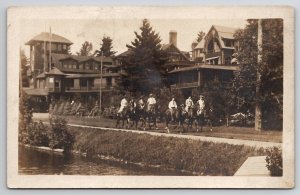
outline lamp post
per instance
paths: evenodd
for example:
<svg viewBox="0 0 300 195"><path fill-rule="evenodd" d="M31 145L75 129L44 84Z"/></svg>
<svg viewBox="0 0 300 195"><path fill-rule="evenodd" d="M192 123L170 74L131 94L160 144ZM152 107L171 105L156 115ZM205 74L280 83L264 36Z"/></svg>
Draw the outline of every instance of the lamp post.
<svg viewBox="0 0 300 195"><path fill-rule="evenodd" d="M102 76L103 62L103 51L101 51L101 57L100 72L100 88L99 92L100 90L99 99L99 106L100 112L101 114L102 108Z"/></svg>

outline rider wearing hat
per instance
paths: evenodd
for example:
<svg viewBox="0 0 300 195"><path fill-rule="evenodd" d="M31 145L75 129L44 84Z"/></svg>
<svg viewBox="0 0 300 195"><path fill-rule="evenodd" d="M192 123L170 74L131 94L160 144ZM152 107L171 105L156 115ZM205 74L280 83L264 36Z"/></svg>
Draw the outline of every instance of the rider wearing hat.
<svg viewBox="0 0 300 195"><path fill-rule="evenodd" d="M169 103L168 107L170 110L170 112L171 116L173 122L174 120L174 115L175 111L177 108L177 104L174 97L172 97L172 99Z"/></svg>
<svg viewBox="0 0 300 195"><path fill-rule="evenodd" d="M128 102L126 98L126 95L124 95L122 101L121 99L120 108L118 112L119 113L123 112L124 108L126 108L128 106Z"/></svg>
<svg viewBox="0 0 300 195"><path fill-rule="evenodd" d="M186 108L185 106L185 111L188 112L189 110L190 107L191 109L194 104L192 98L191 100L191 96L189 96L187 100L186 98L185 104Z"/></svg>
<svg viewBox="0 0 300 195"><path fill-rule="evenodd" d="M199 97L199 101L198 99L197 103L199 107L200 114L202 114L202 111L203 113L205 106L204 97L205 96L201 95Z"/></svg>
<svg viewBox="0 0 300 195"><path fill-rule="evenodd" d="M144 99L143 101L143 96L140 96L139 100L138 101L138 106L141 110L142 109L145 107Z"/></svg>
<svg viewBox="0 0 300 195"><path fill-rule="evenodd" d="M148 107L148 112L152 107L153 109L156 103L156 100L153 95L154 94L149 94L149 97L147 101Z"/></svg>

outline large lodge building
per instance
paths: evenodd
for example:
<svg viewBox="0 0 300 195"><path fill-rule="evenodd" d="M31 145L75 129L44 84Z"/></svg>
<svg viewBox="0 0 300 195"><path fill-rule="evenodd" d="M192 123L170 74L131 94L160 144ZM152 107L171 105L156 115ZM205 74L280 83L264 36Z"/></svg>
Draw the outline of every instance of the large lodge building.
<svg viewBox="0 0 300 195"><path fill-rule="evenodd" d="M25 44L30 46L30 69L27 74L31 79L31 86L24 90L28 95L37 99L41 102L49 105L51 100L66 97L72 98L76 94L86 98L92 96L95 100L99 94L100 88L104 94L108 94L114 90L117 85L117 81L122 71L122 58L126 58L130 51L126 51L114 57L77 56L68 54L69 48L73 43L67 39L56 34L43 32L30 40ZM169 35L170 40L168 44L163 45L162 48L168 55L168 62L164 65L168 73L168 78L171 84L169 88L181 90L186 96L190 95L193 89L198 88L202 88L207 82L218 79L221 85L225 87L231 84L234 72L239 70L234 54L238 46L233 36L236 29L218 26L212 26L204 38L198 43L192 43L192 52L187 52L181 51L177 46L177 32L171 31ZM100 69L102 64L102 76ZM109 101L114 102L113 98Z"/></svg>

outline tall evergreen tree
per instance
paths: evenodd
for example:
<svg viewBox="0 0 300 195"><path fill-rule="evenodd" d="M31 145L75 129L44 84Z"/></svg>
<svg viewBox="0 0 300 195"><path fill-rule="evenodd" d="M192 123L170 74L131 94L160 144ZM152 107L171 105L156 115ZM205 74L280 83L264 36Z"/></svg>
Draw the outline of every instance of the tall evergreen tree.
<svg viewBox="0 0 300 195"><path fill-rule="evenodd" d="M162 86L166 80L166 71L163 66L167 59L166 54L161 49L161 40L158 33L155 32L150 25L149 21L146 19L144 19L141 28L140 26L141 33L134 32L137 37L131 43L131 45L127 45L127 48L131 51L125 59L123 63L126 74L122 79L124 87L132 91L139 91L143 93L148 92L152 90L156 87Z"/></svg>
<svg viewBox="0 0 300 195"><path fill-rule="evenodd" d="M196 40L198 43L204 38L205 34L205 32L201 31L197 34L197 39Z"/></svg>
<svg viewBox="0 0 300 195"><path fill-rule="evenodd" d="M92 55L91 51L93 50L93 46L91 42L85 41L82 45L82 46L79 52L75 53L79 56L90 56Z"/></svg>
<svg viewBox="0 0 300 195"><path fill-rule="evenodd" d="M257 43L257 32L258 20L248 20L248 24L245 29L237 31L235 35L236 38L239 42L238 59L241 71L236 75L234 84L237 96L245 100L246 107L250 110L254 110L254 106L258 101L262 106L262 117L263 121L269 121L264 126L268 128L281 128L282 123L283 89L283 19L266 19L262 21L263 36L262 39L262 62L258 65L257 58L258 54ZM261 78L261 82L257 84L257 71L259 71ZM259 97L256 94L256 85L260 85Z"/></svg>
<svg viewBox="0 0 300 195"><path fill-rule="evenodd" d="M113 40L108 36L103 36L101 45L100 50L96 50L95 55L97 56L101 56L103 51L103 56L108 57L109 57L113 56L116 52L112 50L113 46L112 47L112 42Z"/></svg>
<svg viewBox="0 0 300 195"><path fill-rule="evenodd" d="M24 50L20 50L20 55L21 71L21 83L22 87L29 87L29 80L27 76L27 72L29 68L29 67L26 66L28 61L28 59L25 54Z"/></svg>

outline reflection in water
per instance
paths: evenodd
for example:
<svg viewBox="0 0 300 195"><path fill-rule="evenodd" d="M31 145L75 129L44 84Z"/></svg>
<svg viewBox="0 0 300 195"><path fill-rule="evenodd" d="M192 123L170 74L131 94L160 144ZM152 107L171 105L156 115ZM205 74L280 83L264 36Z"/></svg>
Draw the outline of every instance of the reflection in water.
<svg viewBox="0 0 300 195"><path fill-rule="evenodd" d="M75 155L71 155L67 156L66 155L43 151L39 151L32 148L26 147L19 145L19 174L38 175L36 174L51 175L55 174L58 175L62 174L65 175L184 175L180 172L170 171L164 171L156 169L150 169L143 167L143 168L131 165L121 165L118 163L110 163L102 161L93 161L84 157L80 157Z"/></svg>

